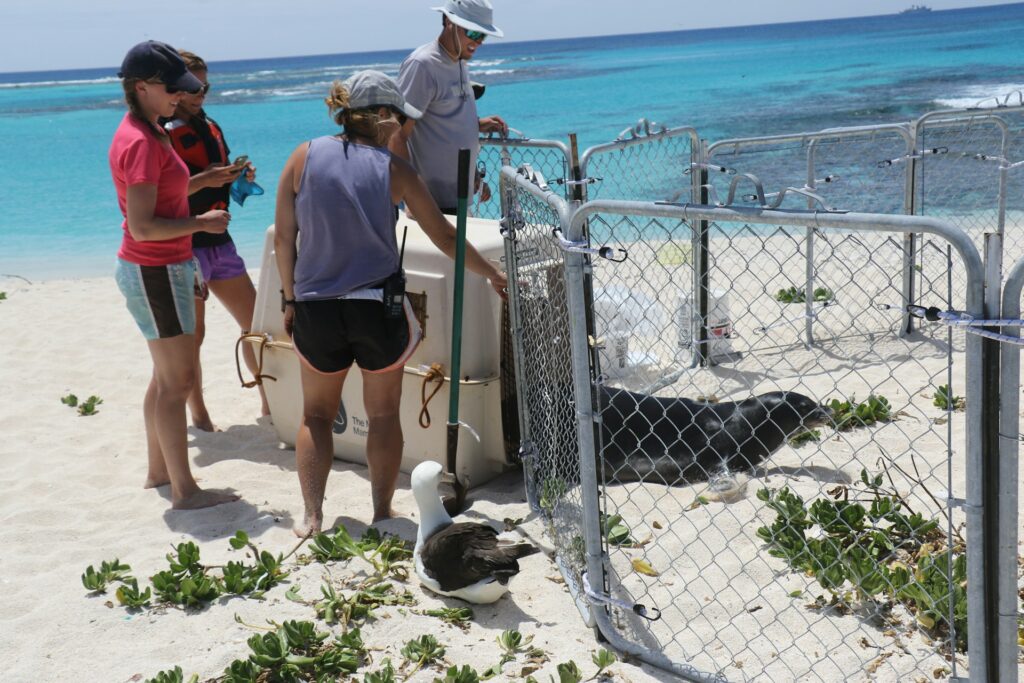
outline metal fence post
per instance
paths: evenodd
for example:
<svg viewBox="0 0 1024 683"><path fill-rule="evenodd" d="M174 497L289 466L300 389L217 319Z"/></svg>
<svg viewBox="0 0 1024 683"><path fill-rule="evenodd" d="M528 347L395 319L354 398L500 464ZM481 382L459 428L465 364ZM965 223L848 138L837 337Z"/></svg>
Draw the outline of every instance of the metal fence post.
<svg viewBox="0 0 1024 683"><path fill-rule="evenodd" d="M508 304L514 360L513 364L514 368L519 421L520 443L519 453L526 473L525 478L527 499L532 509L539 509L539 495L534 484L533 477L528 475L536 463L531 461L538 456L533 441L530 413L526 405L526 383L521 360L526 357L523 346L523 327L521 313L517 303L521 301L517 276L518 271L516 246L518 225L521 218L515 208L514 190L510 181L499 173L499 185L502 219L502 227L505 239L505 264L508 277ZM509 164L509 154L505 152L502 160L504 166Z"/></svg>
<svg viewBox="0 0 1024 683"><path fill-rule="evenodd" d="M515 264L516 216L512 215L512 203L509 196L511 188L507 180L499 174L499 183L498 187L500 204L502 232L505 238L505 269L508 276L508 303L510 330L514 359L523 359L522 338L522 324L518 309L512 302L518 301L518 282L514 276L516 269ZM524 381L520 362L514 361L513 365L517 399L517 411L519 418L520 441L524 441L529 433L529 416L523 401L519 398L522 394ZM511 162L510 155L506 149L502 151L502 165L507 167Z"/></svg>
<svg viewBox="0 0 1024 683"><path fill-rule="evenodd" d="M709 330L708 320L709 314L709 293L710 281L709 272L710 224L706 219L699 219L694 234L694 246L692 250L694 261L695 282L694 286L699 320L696 337L693 341L696 365L706 367L713 364L710 357ZM701 163L699 167L700 190L699 203L703 205L707 204L709 199L708 185L709 175L706 163ZM707 159L706 141L700 141L702 161Z"/></svg>
<svg viewBox="0 0 1024 683"><path fill-rule="evenodd" d="M815 278L814 259L814 243L815 231L813 227L807 227L806 232L806 260L805 283L805 325L806 343L809 347L814 344L813 331L814 282ZM813 192L816 188L816 153L818 141L816 138L809 143L808 152L807 175L806 186ZM813 210L817 207L814 199L808 197L808 209Z"/></svg>
<svg viewBox="0 0 1024 683"><path fill-rule="evenodd" d="M903 240L903 267L902 300L903 308L902 321L899 335L903 337L913 332L915 323L913 317L908 312L908 306L916 305L915 273L915 263L918 244L918 236L914 233L905 233ZM911 142L908 154L907 172L905 178L905 201L904 211L906 215L916 215L916 187L918 167L918 126L911 126Z"/></svg>
<svg viewBox="0 0 1024 683"><path fill-rule="evenodd" d="M1019 517L1018 504L1019 458L1020 346L1004 342L1000 351L1000 368L999 481L998 500L999 516L998 559L998 641L1000 647L997 664L992 667L997 670L1001 683L1018 681L1018 556ZM1021 298L1024 287L1024 260L1020 260L1010 269L1003 292L1002 317L1008 319L1019 319L1021 315ZM1005 327L1002 334L1018 338L1022 333L1018 327Z"/></svg>
<svg viewBox="0 0 1024 683"><path fill-rule="evenodd" d="M982 380L980 395L982 402L983 437L980 467L982 538L969 533L969 547L981 541L980 555L984 558L982 566L985 577L982 590L984 610L984 629L979 639L974 624L969 622L970 642L972 651L976 640L981 641L986 666L980 680L998 681L999 630L998 626L999 548L997 540L999 536L999 453L1000 403L999 382L1000 342L986 337L981 340ZM1002 278L1001 265L1001 236L997 233L987 233L985 237L985 317L997 318L1001 309L1000 300ZM998 328L985 328L998 333ZM972 654L972 670L975 662Z"/></svg>
<svg viewBox="0 0 1024 683"><path fill-rule="evenodd" d="M600 525L595 419L590 359L591 352L587 327L587 303L585 294L586 256L577 252L566 252L564 256L564 272L568 310L571 356L579 445L581 497L582 501L582 531L586 555L585 565L590 584L603 592L605 585ZM572 241L580 241L583 232L582 228L573 230L571 217L575 212L575 204L572 213L564 219L562 230ZM596 609L592 604L590 608L592 616Z"/></svg>

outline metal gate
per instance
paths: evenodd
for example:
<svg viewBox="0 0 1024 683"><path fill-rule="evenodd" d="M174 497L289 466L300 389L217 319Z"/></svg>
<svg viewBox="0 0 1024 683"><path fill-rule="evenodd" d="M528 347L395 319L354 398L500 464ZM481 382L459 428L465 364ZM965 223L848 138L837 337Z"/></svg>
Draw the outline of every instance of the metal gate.
<svg viewBox="0 0 1024 683"><path fill-rule="evenodd" d="M946 223L929 218L604 201L591 202L575 210L533 176L504 168L506 219L520 359L524 405L524 458L531 501L546 516L570 589L615 647L693 679L851 680L872 672L884 677L948 668L955 677L965 669L962 639L968 601L959 574L970 570L969 591L981 591L980 484L976 486L983 398L971 391L980 385L980 341L970 337L964 362L934 336L878 334L857 345L821 342L807 348L798 329L775 349L749 349L715 365L687 363L687 346L704 345L708 356L728 356L727 339L701 337L698 330L713 328L690 293L702 252L690 261L665 263L659 240L693 245L695 232L708 229L710 250L757 255L812 231L821 240L843 230L869 243L916 232L947 241L968 275L967 312L983 315L981 258L965 236ZM772 391L800 392L817 402L885 402L876 422L847 431L834 421L821 427L820 440L795 448L785 438L748 481L703 461L671 478L649 465L667 457L681 461L692 433L670 423L684 406L704 443L718 442L722 427L713 416L728 403ZM914 520L890 550L858 540L830 554L814 523L801 528L807 543L819 549L817 572L786 555L783 530L796 525L778 512L806 504L811 516L868 505L876 499L899 505L901 514L847 524L858 533ZM721 261L701 293L714 303L716 286L731 294L727 315L765 304L750 298L764 283L738 259L732 268ZM930 645L913 636L912 594L933 602L926 615L939 642ZM931 398L941 385L967 396L967 413L936 410ZM858 291L847 294L867 301L891 296L866 273ZM617 249L600 252L584 240L584 228L608 236ZM927 559L919 577L893 568L911 557ZM760 433L760 422L747 424L749 444L779 440ZM971 642L984 632L984 617L971 614ZM770 401L764 398L746 409L753 419ZM660 442L637 438L637 421ZM882 555L883 563L863 564L863 553ZM950 308L950 301L933 299L934 306ZM774 227L751 238L756 226Z"/></svg>
<svg viewBox="0 0 1024 683"><path fill-rule="evenodd" d="M501 167L506 165L518 168L526 165L553 182L560 181L566 189L570 187L564 183L569 178L569 148L560 141L486 137L480 139L481 146L477 161L476 173L480 183L487 183L491 193L490 200L482 201L482 194L477 192L471 214L480 218L497 219L503 215L499 193L499 175Z"/></svg>

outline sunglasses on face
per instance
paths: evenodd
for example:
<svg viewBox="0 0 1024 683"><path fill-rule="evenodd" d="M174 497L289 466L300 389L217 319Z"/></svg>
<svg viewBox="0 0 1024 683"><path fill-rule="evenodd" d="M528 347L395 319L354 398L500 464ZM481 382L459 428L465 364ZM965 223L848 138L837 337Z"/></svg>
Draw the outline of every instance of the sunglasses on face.
<svg viewBox="0 0 1024 683"><path fill-rule="evenodd" d="M166 84L161 81L157 80L149 80L145 82L155 85L163 85L167 94L173 95L182 92L181 89L173 85Z"/></svg>
<svg viewBox="0 0 1024 683"><path fill-rule="evenodd" d="M468 39L475 42L482 43L488 35L480 31L470 30L466 30L465 33Z"/></svg>
<svg viewBox="0 0 1024 683"><path fill-rule="evenodd" d="M202 84L202 88L198 91L190 94L197 96L204 96L208 94L211 88L211 84L207 82Z"/></svg>

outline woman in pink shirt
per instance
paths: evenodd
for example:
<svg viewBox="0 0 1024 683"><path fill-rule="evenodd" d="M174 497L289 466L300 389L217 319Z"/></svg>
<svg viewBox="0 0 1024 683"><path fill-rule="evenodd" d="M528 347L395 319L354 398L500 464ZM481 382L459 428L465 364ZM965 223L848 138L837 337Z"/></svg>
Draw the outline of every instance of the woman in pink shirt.
<svg viewBox="0 0 1024 683"><path fill-rule="evenodd" d="M190 240L193 232L223 233L231 217L225 210L215 210L189 218L188 194L189 170L173 150L163 129L157 125L159 117L171 116L183 92L199 91L202 86L172 47L154 40L135 45L125 57L120 74L129 110L116 131L109 152L110 168L123 217L123 239L118 255L116 279L130 311L146 340L155 367L143 404L147 437L148 469L145 488L154 488L169 484L173 509L191 509L207 507L239 499L232 492L200 489L190 471L187 447L186 401L195 379L195 273Z"/></svg>

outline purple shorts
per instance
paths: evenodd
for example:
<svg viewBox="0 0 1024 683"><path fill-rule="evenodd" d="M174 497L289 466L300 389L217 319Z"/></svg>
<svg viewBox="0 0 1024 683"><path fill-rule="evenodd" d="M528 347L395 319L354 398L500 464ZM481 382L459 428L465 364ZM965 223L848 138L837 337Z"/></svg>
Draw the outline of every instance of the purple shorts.
<svg viewBox="0 0 1024 683"><path fill-rule="evenodd" d="M233 242L229 242L223 245L211 247L197 247L193 249L194 256L199 262L204 283L205 282L231 279L247 273L244 262L237 252Z"/></svg>

